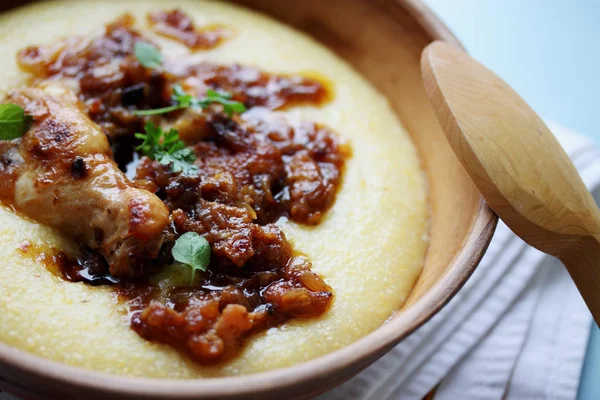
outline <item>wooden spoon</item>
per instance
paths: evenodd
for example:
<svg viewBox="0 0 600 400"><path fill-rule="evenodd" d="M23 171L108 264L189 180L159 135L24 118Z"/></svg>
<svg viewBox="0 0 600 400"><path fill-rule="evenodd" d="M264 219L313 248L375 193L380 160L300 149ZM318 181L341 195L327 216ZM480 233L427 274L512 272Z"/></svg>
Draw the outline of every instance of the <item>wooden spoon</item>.
<svg viewBox="0 0 600 400"><path fill-rule="evenodd" d="M560 259L565 265L589 308L596 322L600 324L600 211L565 152L541 119L514 90L492 72L459 49L445 42L434 42L425 49L420 61L427 94L443 129L455 153L490 206L512 231L529 244Z"/></svg>

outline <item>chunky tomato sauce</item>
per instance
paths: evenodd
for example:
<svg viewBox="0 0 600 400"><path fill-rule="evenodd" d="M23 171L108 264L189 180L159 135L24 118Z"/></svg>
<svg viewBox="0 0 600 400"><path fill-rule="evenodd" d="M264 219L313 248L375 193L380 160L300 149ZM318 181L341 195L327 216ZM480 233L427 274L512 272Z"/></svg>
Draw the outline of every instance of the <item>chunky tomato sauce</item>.
<svg viewBox="0 0 600 400"><path fill-rule="evenodd" d="M335 200L349 149L329 127L313 122L291 123L273 111L300 104L321 104L330 98L326 86L318 80L296 75L275 75L249 66L166 60L160 69L143 68L133 52L136 42L151 42L135 29L133 17L126 15L106 27L104 35L89 39L68 38L53 46L27 48L20 52L18 59L21 67L32 74L32 85L42 81L62 81L73 89L84 112L108 137L114 160L129 177L128 186L153 193L168 209L168 225L160 234L161 245L159 255L153 260L144 260L134 273L120 277L111 276L107 259L84 247L85 256L72 262L62 255L54 256L62 277L68 280L111 285L131 306L131 326L141 337L171 345L199 363L211 364L234 358L249 335L278 325L291 318L312 318L323 314L333 302L332 289L312 271L310 260L296 253L276 223L283 217L305 225L318 225ZM135 148L140 142L134 136L149 120L158 125L173 127L197 157L198 176L171 172L170 168L137 153ZM234 33L226 27L197 27L181 10L153 13L148 16L152 29L195 50L216 47ZM209 89L230 92L233 100L244 103L248 111L241 115L227 115L219 104L201 110L184 109L157 116L136 116L132 112L166 107L173 104L172 91L176 83L195 96L201 96ZM195 232L207 239L211 247L211 262L206 272L197 273L193 281L188 267L175 264L170 252L176 240L185 232ZM89 172L83 158L72 161L71 178L84 180ZM96 230L94 239L101 245L106 232ZM4 163L4 170L13 173L12 164Z"/></svg>

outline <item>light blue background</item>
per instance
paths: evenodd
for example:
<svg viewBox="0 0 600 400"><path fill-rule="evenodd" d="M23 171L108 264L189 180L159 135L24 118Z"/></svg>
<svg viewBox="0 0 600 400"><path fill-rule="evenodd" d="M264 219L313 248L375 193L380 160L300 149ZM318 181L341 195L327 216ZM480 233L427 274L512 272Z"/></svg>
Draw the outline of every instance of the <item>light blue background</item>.
<svg viewBox="0 0 600 400"><path fill-rule="evenodd" d="M543 118L552 120L594 138L600 145L600 122L595 118L600 117L600 0L423 0L433 9L458 37L472 55L492 69L516 89ZM600 400L600 329L593 327L579 392L579 400Z"/></svg>

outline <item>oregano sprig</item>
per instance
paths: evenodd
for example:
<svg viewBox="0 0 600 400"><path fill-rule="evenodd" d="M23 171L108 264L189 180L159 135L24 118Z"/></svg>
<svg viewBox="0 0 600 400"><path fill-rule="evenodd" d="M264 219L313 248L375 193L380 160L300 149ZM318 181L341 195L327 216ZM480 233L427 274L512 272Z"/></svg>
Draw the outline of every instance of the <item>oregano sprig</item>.
<svg viewBox="0 0 600 400"><path fill-rule="evenodd" d="M134 46L134 53L140 64L146 68L154 69L158 68L162 65L163 61L163 56L159 49L153 45L149 43L143 42L137 42Z"/></svg>
<svg viewBox="0 0 600 400"><path fill-rule="evenodd" d="M31 125L33 120L32 116L27 114L23 108L17 105L8 103L9 104L0 104L0 140L10 140L18 138L24 135Z"/></svg>
<svg viewBox="0 0 600 400"><path fill-rule="evenodd" d="M192 283L194 280L196 271L206 271L210 262L211 250L210 245L204 237L195 232L188 232L180 236L177 240L172 250L172 255L175 261L188 266L192 268Z"/></svg>

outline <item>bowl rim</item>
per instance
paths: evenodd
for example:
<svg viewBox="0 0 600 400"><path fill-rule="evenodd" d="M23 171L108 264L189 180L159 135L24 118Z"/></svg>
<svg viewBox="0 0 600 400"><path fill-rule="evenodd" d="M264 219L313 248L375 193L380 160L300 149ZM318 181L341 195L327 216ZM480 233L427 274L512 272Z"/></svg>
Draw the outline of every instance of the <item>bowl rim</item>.
<svg viewBox="0 0 600 400"><path fill-rule="evenodd" d="M32 354L0 342L0 365L7 365L20 373L62 385L74 386L79 389L123 396L134 396L138 398L176 398L180 399L205 398L222 398L244 396L257 396L269 392L278 393L293 386L308 389L307 395L320 393L327 384L316 390L316 380L326 381L331 372L345 370L362 362L361 366L365 367L433 317L461 288L474 271L487 249L499 220L481 196L478 209L473 219L470 231L457 255L448 266L444 275L425 295L384 325L349 345L315 359L288 367L249 375L188 380L121 376L68 365ZM459 41L441 20L425 5L418 0L395 0L396 5L405 9L434 40L444 40L462 47ZM5 377L0 377L0 383L17 392L30 393L28 389Z"/></svg>

